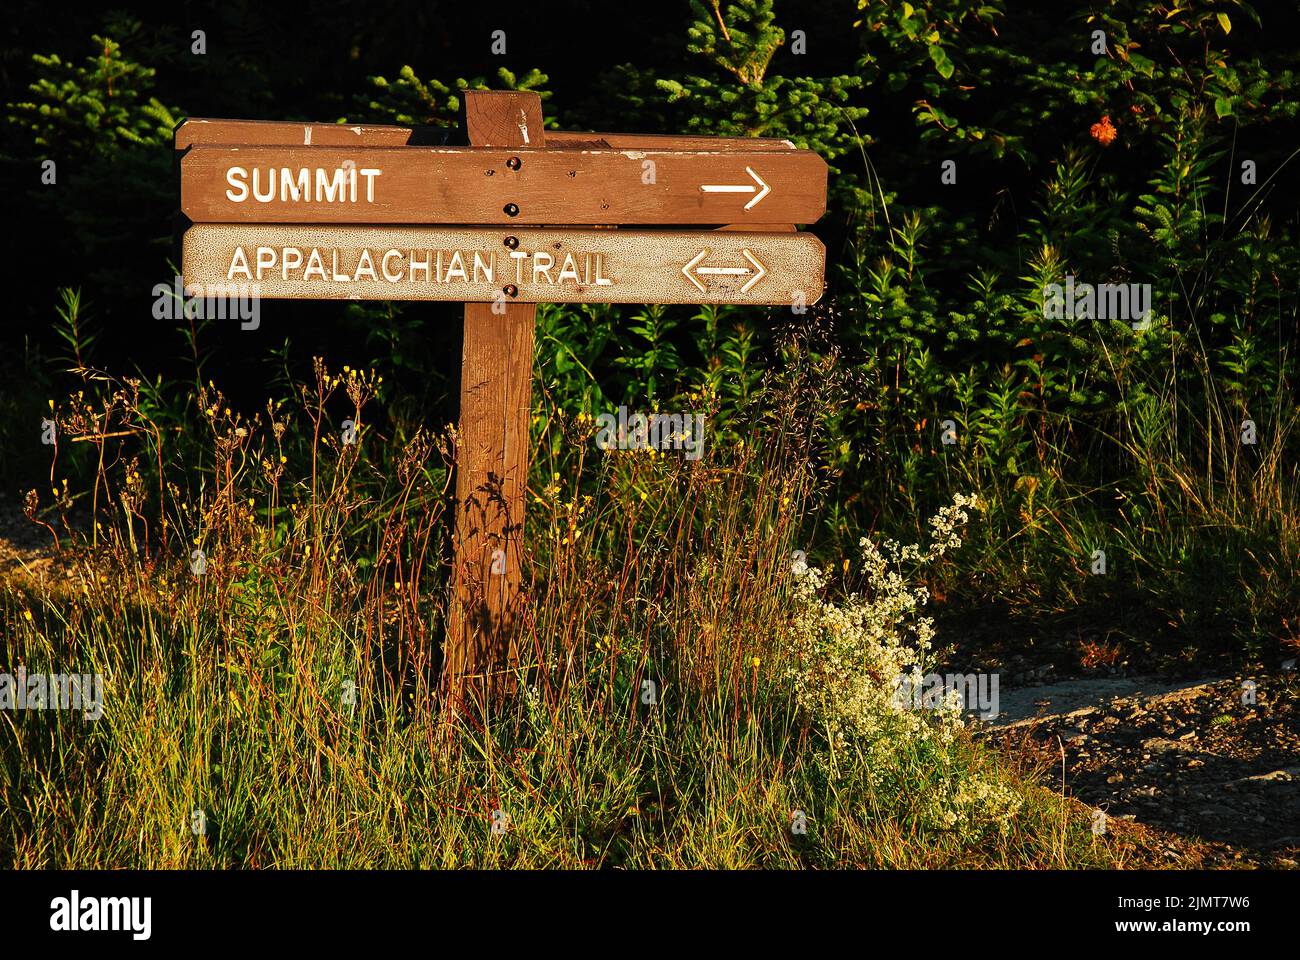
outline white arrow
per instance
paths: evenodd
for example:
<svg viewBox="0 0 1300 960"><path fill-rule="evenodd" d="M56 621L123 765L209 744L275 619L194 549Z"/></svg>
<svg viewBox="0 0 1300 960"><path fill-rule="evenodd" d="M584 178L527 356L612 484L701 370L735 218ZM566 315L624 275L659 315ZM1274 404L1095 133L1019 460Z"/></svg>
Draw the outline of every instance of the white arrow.
<svg viewBox="0 0 1300 960"><path fill-rule="evenodd" d="M686 264L682 268L683 274L702 292L708 291L697 275L725 275L742 276L753 274L739 289L746 293L767 274L767 267L748 249L742 249L742 255L753 265L752 269L748 267L717 267L711 266L697 267L697 265L709 252L709 248L704 248Z"/></svg>
<svg viewBox="0 0 1300 960"><path fill-rule="evenodd" d="M741 184L702 184L700 188L702 192L715 193L758 193L745 205L744 210L749 210L759 203L771 190L770 186L751 168L747 166L745 170L755 182L755 185Z"/></svg>

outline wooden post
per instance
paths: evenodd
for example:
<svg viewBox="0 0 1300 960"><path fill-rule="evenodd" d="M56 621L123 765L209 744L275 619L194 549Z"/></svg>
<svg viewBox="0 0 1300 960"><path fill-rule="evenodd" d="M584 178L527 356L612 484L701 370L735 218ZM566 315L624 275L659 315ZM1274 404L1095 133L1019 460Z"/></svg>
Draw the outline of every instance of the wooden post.
<svg viewBox="0 0 1300 960"><path fill-rule="evenodd" d="M528 465L535 303L505 303L503 314L488 303L465 303L453 563L442 689L454 708L473 699L485 704L510 688L516 654L512 642L518 623L523 531ZM538 147L545 146L540 98L534 93L467 91L465 107L470 144L477 147Z"/></svg>

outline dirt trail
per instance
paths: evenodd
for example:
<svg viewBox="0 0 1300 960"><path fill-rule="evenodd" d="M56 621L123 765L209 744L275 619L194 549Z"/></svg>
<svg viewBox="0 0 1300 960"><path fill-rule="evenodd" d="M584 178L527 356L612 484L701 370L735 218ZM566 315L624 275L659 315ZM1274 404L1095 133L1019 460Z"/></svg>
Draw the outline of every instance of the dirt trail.
<svg viewBox="0 0 1300 960"><path fill-rule="evenodd" d="M23 514L20 503L10 495L0 493L0 583L29 580L38 580L44 575L48 575L55 564L55 552L52 538L48 530L31 521Z"/></svg>
<svg viewBox="0 0 1300 960"><path fill-rule="evenodd" d="M1048 761L1058 790L1064 765L1064 791L1111 817L1130 820L1187 838L1207 841L1212 866L1233 864L1293 868L1300 864L1300 678L1292 669L1266 674L1177 683L1147 677L1074 680L1007 691L1000 696L1001 715L986 725L988 738L1008 751Z"/></svg>

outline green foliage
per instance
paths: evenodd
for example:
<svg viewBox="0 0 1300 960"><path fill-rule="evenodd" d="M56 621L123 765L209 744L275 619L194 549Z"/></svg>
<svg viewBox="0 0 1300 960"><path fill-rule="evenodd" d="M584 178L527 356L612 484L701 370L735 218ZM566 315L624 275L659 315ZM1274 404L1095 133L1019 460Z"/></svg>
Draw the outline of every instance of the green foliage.
<svg viewBox="0 0 1300 960"><path fill-rule="evenodd" d="M861 31L864 53L858 65L869 86L880 82L892 93L904 92L913 102L913 111L924 141L960 141L968 148L987 150L998 156L1023 150L1022 136L987 122L974 122L974 115L985 116L984 107L976 92L995 80L1003 83L1010 56L998 42L998 25L1006 15L1000 0L973 5L956 0L896 4L887 0L857 0L861 18L855 25Z"/></svg>
<svg viewBox="0 0 1300 960"><path fill-rule="evenodd" d="M1293 462L1299 253L1294 198L1298 105L1294 50L1268 40L1298 26L1293 13L1230 2L1023 5L859 0L856 11L821 5L807 56L795 55L792 32L814 23L774 0L697 0L680 20L655 14L653 34L592 66L554 57L527 73L501 66L486 80L478 58L449 62L447 39L401 46L397 30L383 23L347 40L336 90L259 89L294 70L257 66L253 39L232 54L250 68L223 71L223 102L246 100L284 116L310 114L448 128L460 122L464 90L489 86L540 92L550 126L788 138L832 162L829 212L815 228L827 245L829 289L805 314L738 307L542 305L537 318L535 424L618 407L709 412L709 444L763 443L772 395L763 385L792 362L818 364L830 384L817 415L815 465L826 488L808 540L849 555L863 529L903 536L955 492L977 491L990 507L969 570L992 571L972 592L1072 609L1082 601L1122 597L1120 585L1075 576L1085 543L1122 541L1136 591L1151 590L1174 623L1179 599L1161 584L1167 557L1208 555L1190 531L1260 527L1272 540L1242 548L1234 574L1195 580L1220 585L1222 610L1249 596L1261 635L1276 631L1287 590L1261 568L1290 566L1285 463ZM59 288L82 290L95 304L96 357L135 363L140 337L142 293L169 276L166 229L176 204L170 125L181 112L157 100L154 86L177 91L176 44L167 34L118 17L94 36L94 54L78 63L46 52L31 58L8 105L7 169L33 183L41 158L59 159L58 189L24 191L15 201L67 266L24 317L24 364L65 363L75 304L57 301ZM311 314L276 304L265 349L204 324L176 324L160 352L179 356L185 380L256 356L254 386L268 369L288 384L316 349L374 361L392 377L382 427L401 439L455 418L455 312L425 305L313 304ZM1072 276L1081 282L1151 284L1150 327L1045 315L1044 288ZM160 405L176 369L141 360L142 392ZM1249 417L1274 447L1241 445L1240 424ZM574 453L550 438L548 453L562 464ZM809 333L799 351L788 346L792 326ZM956 183L940 180L943 161L953 161ZM1240 176L1247 160L1259 170L1256 183ZM429 27L439 16L423 10L413 22Z"/></svg>
<svg viewBox="0 0 1300 960"><path fill-rule="evenodd" d="M97 302L119 305L143 286L112 265L122 250L147 250L160 257L168 241L159 234L159 223L176 204L171 182L173 129L181 113L151 95L156 71L131 60L111 37L93 36L95 52L78 67L54 55L35 54L30 58L33 76L24 99L6 103L10 128L4 159L28 183L37 183L46 161L54 161L55 183L25 193L17 200L15 214L35 223L34 247L41 250L42 237L56 237L64 261L86 265L79 279L95 290ZM162 279L160 262L155 261L159 271L149 279L150 285Z"/></svg>
<svg viewBox="0 0 1300 960"><path fill-rule="evenodd" d="M656 77L653 73L628 66L617 72L618 96L627 108L659 114L668 129L702 134L788 138L832 161L856 148L858 138L852 124L866 115L866 108L850 103L850 96L861 87L861 79L852 73L817 78L771 73L773 57L785 41L785 32L775 24L772 0L749 0L723 5L715 0L706 4L693 0L694 23L688 28L688 53L708 66L707 72L689 72L681 77Z"/></svg>
<svg viewBox="0 0 1300 960"><path fill-rule="evenodd" d="M817 2L812 13L772 0L694 0L685 16L619 9L633 27L607 46L598 16L562 25L581 57L538 45L527 56L547 70L483 72L477 7L448 16L434 3L351 27L356 13L321 12L314 45L288 44L263 6L237 0L212 25L265 20L193 58L173 27L106 13L91 40L47 30L33 51L9 49L3 155L13 219L28 229L10 269L24 285L0 360L0 466L39 524L110 566L77 568L33 591L0 585L0 623L17 658L38 667L72 651L116 678L117 717L75 738L35 717L0 729L0 854L20 866L148 861L159 866L304 865L900 866L1109 864L1109 850L1069 808L1030 789L963 738L884 737L881 763L840 743L810 705L835 688L877 696L905 647L876 650L842 626L898 601L879 582L791 599L790 551L805 550L826 570L885 537L924 543L924 519L957 494L976 493L987 511L960 552L935 558L923 591L977 617L1002 613L1014 638L1103 632L1138 663L1269 665L1282 658L1300 598L1297 347L1300 247L1295 10L1226 0L1028 4L942 0ZM192 317L155 321L147 293L176 273L168 251L177 211L172 100L198 113L457 127L467 89L537 90L551 127L787 138L833 164L828 213L814 228L828 247L828 291L814 307L538 305L525 561L529 591L519 695L497 723L450 725L432 704L445 601L447 507L460 344L458 308L420 303L266 304L259 334ZM703 460L595 450L591 418L619 407L708 415ZM1065 281L1151 285L1149 326L1048 313L1044 290ZM202 797L217 797L209 842L182 844L177 829ZM640 711L636 694L648 675L663 680L664 711ZM792 844L783 820L797 802L817 829ZM506 839L490 834L488 802L519 813ZM208 549L211 575L196 581L183 563L192 543ZM1000 796L1002 815L963 817L962 783L974 805ZM355 713L333 708L345 677L365 692ZM35 424L57 418L59 447L34 445ZM48 760L50 790L31 789L30 758ZM358 445L338 442L343 418L363 425ZM243 381L226 397L211 385L224 371ZM1092 550L1106 550L1110 575L1091 574ZM57 183L39 182L45 159L57 161ZM853 695L822 702L851 717ZM789 641L803 611L805 651Z"/></svg>
<svg viewBox="0 0 1300 960"><path fill-rule="evenodd" d="M890 91L911 99L916 122L922 127L922 142L950 148L960 142L966 151L1013 155L1028 163L1035 159L1035 125L1069 119L1086 126L1107 112L1116 124L1127 123L1144 132L1162 125L1169 114L1202 104L1223 118L1241 111L1260 119L1277 120L1296 117L1293 71L1278 70L1257 56L1229 65L1227 15L1218 3L1150 4L1134 0L1113 0L1100 14L1089 8L1070 10L1046 7L1016 10L1011 16L998 0L972 6L956 0L923 0L915 5L884 0L859 0L860 27L864 51L860 66L869 84L880 78ZM1095 30L1105 33L1106 53L1093 54ZM1247 3L1233 4L1258 25L1258 16Z"/></svg>
<svg viewBox="0 0 1300 960"><path fill-rule="evenodd" d="M87 328L80 290L63 288L59 291L61 303L56 307L57 319L54 329L64 343L68 352L59 359L71 368L85 368L88 364L90 350L98 335Z"/></svg>
<svg viewBox="0 0 1300 960"><path fill-rule="evenodd" d="M29 86L29 99L8 104L8 121L24 131L29 143L49 155L69 158L91 154L111 157L122 147L169 144L180 111L165 105L149 93L157 71L126 58L116 40L96 35L91 38L98 53L87 57L82 66L66 63L56 54L31 56L38 76Z"/></svg>

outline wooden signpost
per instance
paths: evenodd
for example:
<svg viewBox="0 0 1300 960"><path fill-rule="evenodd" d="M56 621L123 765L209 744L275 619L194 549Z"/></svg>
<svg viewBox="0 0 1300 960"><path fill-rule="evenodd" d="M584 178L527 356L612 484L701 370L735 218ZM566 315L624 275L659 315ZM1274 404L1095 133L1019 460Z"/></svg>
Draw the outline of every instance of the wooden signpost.
<svg viewBox="0 0 1300 960"><path fill-rule="evenodd" d="M452 584L442 686L453 704L508 687L521 580L521 543L527 475L535 303L542 302L812 304L822 295L825 252L817 238L794 228L817 220L825 210L827 167L820 157L782 140L545 131L536 93L470 91L465 94L469 147L429 146L434 138L418 128L192 119L177 127L184 213L194 222L183 238L182 270L187 290L198 295L239 285L264 298L448 300L465 302Z"/></svg>

